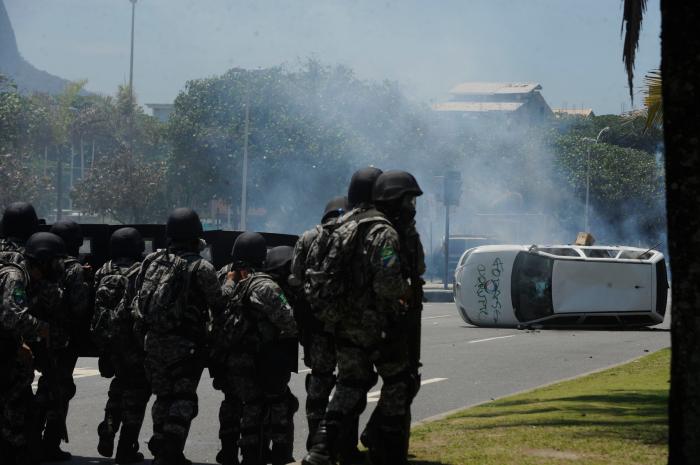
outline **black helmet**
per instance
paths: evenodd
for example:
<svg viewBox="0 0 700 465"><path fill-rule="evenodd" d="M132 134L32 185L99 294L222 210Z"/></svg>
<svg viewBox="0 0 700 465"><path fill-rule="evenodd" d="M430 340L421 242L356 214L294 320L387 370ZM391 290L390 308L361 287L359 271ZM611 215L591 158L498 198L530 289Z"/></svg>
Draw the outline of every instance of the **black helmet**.
<svg viewBox="0 0 700 465"><path fill-rule="evenodd" d="M39 221L37 215L33 206L26 202L16 202L9 205L5 210L2 217L2 226L1 230L3 237L10 238L17 238L22 240L26 240L34 233L38 230Z"/></svg>
<svg viewBox="0 0 700 465"><path fill-rule="evenodd" d="M255 268L262 267L266 259L267 251L266 242L263 236L256 232L244 232L236 238L231 252L232 260L235 266L249 266Z"/></svg>
<svg viewBox="0 0 700 465"><path fill-rule="evenodd" d="M145 243L140 233L137 229L130 227L117 229L111 236L110 241L110 254L112 258L120 258L124 257L140 259L145 249Z"/></svg>
<svg viewBox="0 0 700 465"><path fill-rule="evenodd" d="M38 232L30 236L25 245L25 255L30 258L42 263L47 263L53 259L65 257L66 253L66 249L64 241L58 235L48 232Z"/></svg>
<svg viewBox="0 0 700 465"><path fill-rule="evenodd" d="M74 256L78 255L78 252L83 243L83 236L81 228L77 223L69 220L60 220L53 224L50 230L50 232L60 237L63 241L69 254Z"/></svg>
<svg viewBox="0 0 700 465"><path fill-rule="evenodd" d="M294 248L290 246L277 246L268 250L265 265L266 271L271 271L283 269L289 270L291 266L291 260L292 262Z"/></svg>
<svg viewBox="0 0 700 465"><path fill-rule="evenodd" d="M336 197L331 200L326 204L322 218L322 223L328 220L328 219L340 216L344 214L348 208L348 202L346 197L340 196L341 197Z"/></svg>
<svg viewBox="0 0 700 465"><path fill-rule="evenodd" d="M378 177L382 174L382 170L375 167L366 167L355 172L352 177L349 185L347 198L350 207L353 208L359 205L372 203L372 197L373 187Z"/></svg>
<svg viewBox="0 0 700 465"><path fill-rule="evenodd" d="M382 173L377 179L374 187L373 196L374 202L388 202L400 199L407 194L414 196L419 196L423 194L414 176L404 171L393 170Z"/></svg>
<svg viewBox="0 0 700 465"><path fill-rule="evenodd" d="M176 242L183 242L199 238L203 235L203 228L198 215L195 211L189 208L177 208L169 215L166 226L166 233L167 237Z"/></svg>

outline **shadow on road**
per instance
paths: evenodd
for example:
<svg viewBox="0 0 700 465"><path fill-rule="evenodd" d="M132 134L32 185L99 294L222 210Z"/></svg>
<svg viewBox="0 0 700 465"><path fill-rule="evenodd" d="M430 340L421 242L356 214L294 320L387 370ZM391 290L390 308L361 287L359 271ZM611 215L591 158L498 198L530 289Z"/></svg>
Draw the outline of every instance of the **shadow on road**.
<svg viewBox="0 0 700 465"><path fill-rule="evenodd" d="M68 465L85 465L108 464L113 464L114 460L112 458L96 457L89 457L79 456L73 455L73 456L70 462L62 462ZM192 462L192 465L209 465L209 464L201 462ZM140 463L145 464L151 464L151 459L147 459Z"/></svg>

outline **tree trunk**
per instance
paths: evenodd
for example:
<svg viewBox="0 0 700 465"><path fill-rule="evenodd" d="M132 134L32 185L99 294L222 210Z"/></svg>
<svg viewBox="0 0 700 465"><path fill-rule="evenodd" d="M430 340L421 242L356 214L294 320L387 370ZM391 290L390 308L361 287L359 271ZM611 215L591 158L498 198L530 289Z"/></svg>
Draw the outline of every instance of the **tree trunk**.
<svg viewBox="0 0 700 465"><path fill-rule="evenodd" d="M696 465L700 459L700 217L700 94L700 36L698 29L700 14L697 3L692 1L662 0L662 61L666 182L668 217L668 239L672 277L672 356L669 416L669 465Z"/></svg>

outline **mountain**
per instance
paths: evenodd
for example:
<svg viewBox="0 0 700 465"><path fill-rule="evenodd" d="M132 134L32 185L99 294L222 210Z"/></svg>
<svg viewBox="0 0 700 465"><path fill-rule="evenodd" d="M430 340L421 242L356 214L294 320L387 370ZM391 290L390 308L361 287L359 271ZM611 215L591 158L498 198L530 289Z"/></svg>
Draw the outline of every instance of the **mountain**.
<svg viewBox="0 0 700 465"><path fill-rule="evenodd" d="M5 7L4 1L0 0L0 73L14 81L20 91L24 93L43 92L41 93L57 94L62 92L69 81L38 69L28 62L20 55L14 31Z"/></svg>

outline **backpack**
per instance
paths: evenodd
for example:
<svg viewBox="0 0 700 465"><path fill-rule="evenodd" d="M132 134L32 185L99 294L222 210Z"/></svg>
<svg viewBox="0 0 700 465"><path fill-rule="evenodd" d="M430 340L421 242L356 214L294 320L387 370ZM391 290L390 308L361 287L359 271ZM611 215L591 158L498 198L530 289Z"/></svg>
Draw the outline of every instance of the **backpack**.
<svg viewBox="0 0 700 465"><path fill-rule="evenodd" d="M261 273L256 273L248 278L244 283L237 288L232 300L227 303L221 327L215 330L217 343L223 347L230 348L240 347L244 345L250 346L252 342L258 342L256 323L246 311L246 307L250 305L250 289L255 282L266 279L272 279L269 275Z"/></svg>
<svg viewBox="0 0 700 465"><path fill-rule="evenodd" d="M376 210L368 210L335 222L323 224L310 246L305 262L306 266L303 285L306 298L322 322L332 325L338 322L349 310L351 302L362 292L364 277L362 271L358 269L356 259L360 250L367 227L380 222L391 224L388 219Z"/></svg>
<svg viewBox="0 0 700 465"><path fill-rule="evenodd" d="M109 261L106 272L96 285L94 311L90 329L96 342L109 340L113 338L118 323L127 320L130 306L130 302L126 302L127 292L136 275L140 269L141 263L136 261L126 271Z"/></svg>
<svg viewBox="0 0 700 465"><path fill-rule="evenodd" d="M186 318L191 275L194 269L190 270L190 265L187 260L167 250L162 250L148 256L141 267L141 273L142 281L135 301L136 309L142 319L146 330L162 334L170 333L178 330Z"/></svg>

